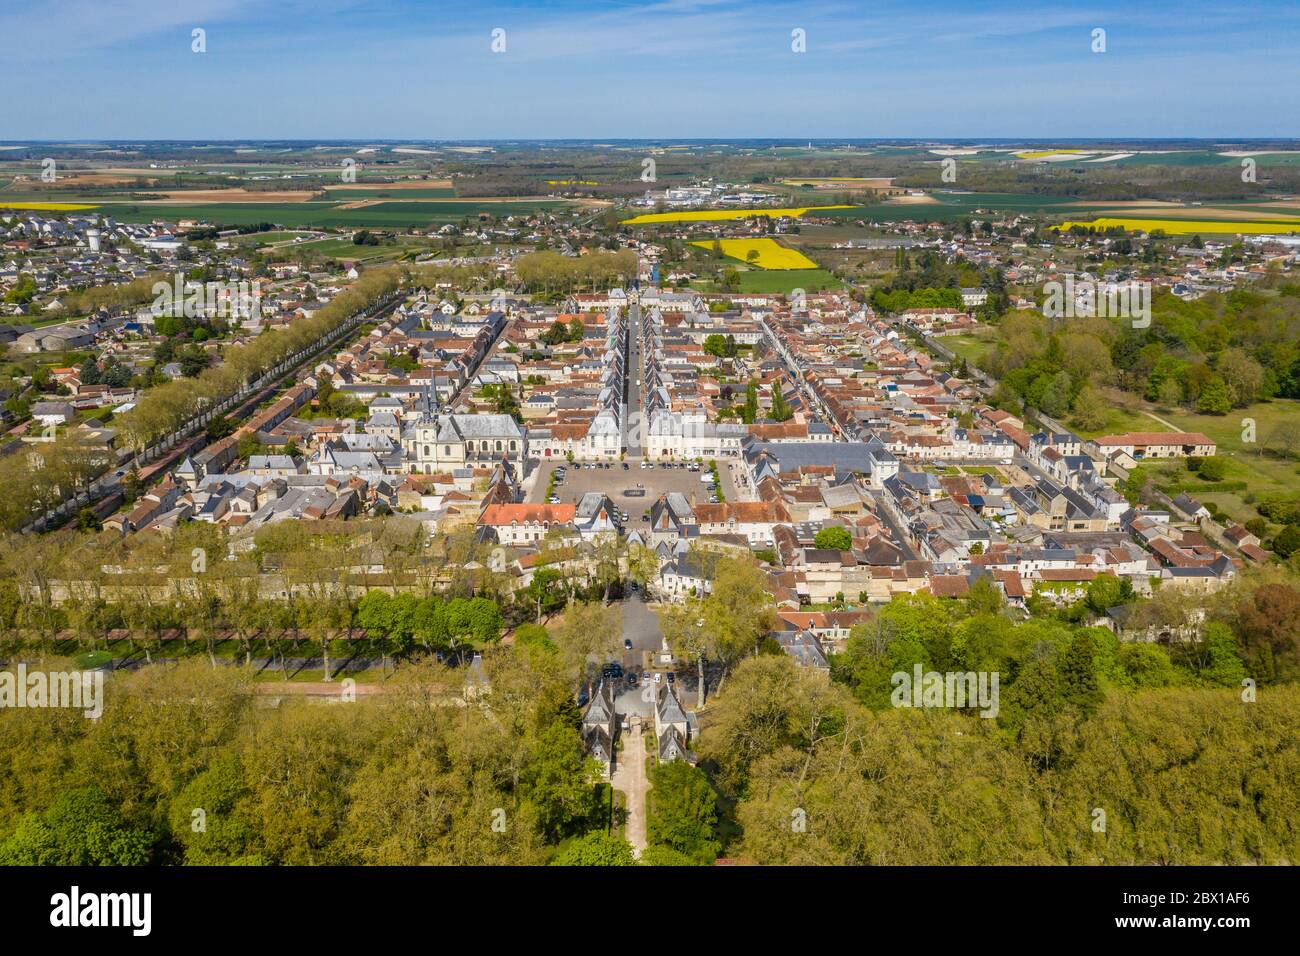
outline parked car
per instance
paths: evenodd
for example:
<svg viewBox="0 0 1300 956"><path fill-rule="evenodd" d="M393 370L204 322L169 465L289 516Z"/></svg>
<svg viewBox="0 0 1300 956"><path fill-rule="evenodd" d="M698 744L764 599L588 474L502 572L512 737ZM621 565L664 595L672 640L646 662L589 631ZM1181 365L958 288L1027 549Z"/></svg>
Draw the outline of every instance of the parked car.
<svg viewBox="0 0 1300 956"><path fill-rule="evenodd" d="M622 462L622 469L626 471L629 470L630 467L628 463L624 462L623 464Z"/></svg>
<svg viewBox="0 0 1300 956"><path fill-rule="evenodd" d="M634 671L629 671L627 675L627 682L631 685L636 685L638 682L638 674Z"/></svg>
<svg viewBox="0 0 1300 956"><path fill-rule="evenodd" d="M667 680L669 684L673 684L675 681L675 673L671 671L667 673Z"/></svg>
<svg viewBox="0 0 1300 956"><path fill-rule="evenodd" d="M630 638L624 638L623 645L625 650L633 650L633 644Z"/></svg>
<svg viewBox="0 0 1300 956"><path fill-rule="evenodd" d="M663 676L661 672L655 672L654 677L654 683L662 683L662 676Z"/></svg>

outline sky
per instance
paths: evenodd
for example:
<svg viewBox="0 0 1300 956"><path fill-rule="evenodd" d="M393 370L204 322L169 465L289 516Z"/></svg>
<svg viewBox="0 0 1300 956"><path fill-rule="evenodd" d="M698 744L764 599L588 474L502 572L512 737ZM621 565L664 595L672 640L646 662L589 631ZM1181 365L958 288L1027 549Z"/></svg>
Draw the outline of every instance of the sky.
<svg viewBox="0 0 1300 956"><path fill-rule="evenodd" d="M251 139L444 140L682 138L1300 138L1300 3L1144 0L1104 3L1021 0L1015 3L943 0L765 2L761 0L540 0L536 2L377 0L0 0L0 140ZM194 29L205 30L206 53L192 52ZM493 52L494 30L504 31L504 51ZM1093 52L1097 30L1104 30L1105 52ZM793 51L795 30L802 31L804 52Z"/></svg>

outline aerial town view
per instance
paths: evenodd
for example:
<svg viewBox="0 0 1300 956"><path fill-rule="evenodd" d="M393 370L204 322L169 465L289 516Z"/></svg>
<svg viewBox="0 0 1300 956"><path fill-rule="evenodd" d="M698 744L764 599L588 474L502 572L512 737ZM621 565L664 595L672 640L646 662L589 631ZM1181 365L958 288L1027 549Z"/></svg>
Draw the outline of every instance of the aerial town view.
<svg viewBox="0 0 1300 956"><path fill-rule="evenodd" d="M1000 4L875 10L653 0L645 5L504 3L477 11L343 1L326 14L222 2L123 12L73 3L0 15L10 41L0 159L0 862L69 886L31 918L54 927L150 926L130 904L119 913L60 868L488 867L658 867L653 884L707 867L1218 867L1217 898L1170 915L1135 882L1095 903L1105 925L1249 928L1251 910L1232 874L1300 863L1300 161L1296 8L1157 7L1178 23L1045 4L1031 24ZM1236 89L1214 66L1255 43L1259 68ZM904 54L925 38L933 73Z"/></svg>

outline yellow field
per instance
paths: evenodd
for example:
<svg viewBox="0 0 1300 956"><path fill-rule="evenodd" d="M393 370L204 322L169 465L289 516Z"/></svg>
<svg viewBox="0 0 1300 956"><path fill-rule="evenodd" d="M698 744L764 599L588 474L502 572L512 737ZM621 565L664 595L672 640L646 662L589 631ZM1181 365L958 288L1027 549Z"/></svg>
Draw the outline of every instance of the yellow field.
<svg viewBox="0 0 1300 956"><path fill-rule="evenodd" d="M1032 151L1025 151L1014 153L1018 158L1027 159L1041 159L1055 156L1070 155L1088 155L1087 151L1075 149L1058 149L1054 150Z"/></svg>
<svg viewBox="0 0 1300 956"><path fill-rule="evenodd" d="M625 220L620 224L645 224L671 222L691 222L741 219L761 215L772 217L802 217L806 212L829 209L852 208L846 205L831 205L825 206L748 209L697 210L682 212L644 214Z"/></svg>
<svg viewBox="0 0 1300 956"><path fill-rule="evenodd" d="M49 202L27 202L7 203L0 199L0 208L19 210L57 211L78 211L99 208L95 205Z"/></svg>
<svg viewBox="0 0 1300 956"><path fill-rule="evenodd" d="M583 185L592 186L600 184L595 181L573 180L545 180L546 184L551 185Z"/></svg>
<svg viewBox="0 0 1300 956"><path fill-rule="evenodd" d="M757 238L753 239L718 239L722 250L726 256L746 262L766 270L797 270L819 268L816 263L796 250L786 248L770 238ZM693 241L692 245L709 249L713 247L713 240ZM757 258L751 262L748 257L751 250L757 253Z"/></svg>
<svg viewBox="0 0 1300 956"><path fill-rule="evenodd" d="M1103 229L1122 227L1128 230L1140 230L1149 232L1159 229L1169 234L1211 233L1216 234L1286 234L1300 231L1300 220L1262 220L1235 222L1206 220L1151 218L1098 218L1088 222L1067 221L1054 228L1065 231L1076 225L1086 228Z"/></svg>

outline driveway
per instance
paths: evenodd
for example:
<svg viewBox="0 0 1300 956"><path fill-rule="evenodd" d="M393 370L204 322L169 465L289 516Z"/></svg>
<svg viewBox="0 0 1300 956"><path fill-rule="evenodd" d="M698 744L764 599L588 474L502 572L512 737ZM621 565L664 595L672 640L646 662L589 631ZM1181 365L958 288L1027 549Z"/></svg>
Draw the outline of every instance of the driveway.
<svg viewBox="0 0 1300 956"><path fill-rule="evenodd" d="M623 748L618 754L615 768L611 776L611 786L625 794L626 819L625 824L625 836L638 858L646 846L646 795L649 788L648 776L646 770L646 756L641 721L634 718L631 730L622 734Z"/></svg>

